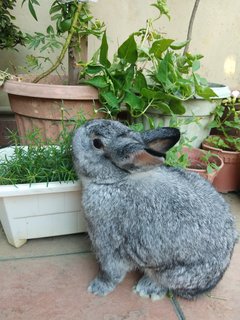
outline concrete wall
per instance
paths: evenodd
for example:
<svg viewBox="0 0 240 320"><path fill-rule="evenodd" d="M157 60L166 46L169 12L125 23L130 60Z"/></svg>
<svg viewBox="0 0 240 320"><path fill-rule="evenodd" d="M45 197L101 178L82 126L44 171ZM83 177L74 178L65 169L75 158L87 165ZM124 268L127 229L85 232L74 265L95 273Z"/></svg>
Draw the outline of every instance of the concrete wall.
<svg viewBox="0 0 240 320"><path fill-rule="evenodd" d="M240 0L202 0L200 3L194 25L191 45L189 50L193 53L200 53L204 55L202 62L201 74L206 77L209 81L227 84L232 89L240 89L240 40L239 36L240 24ZM156 16L157 11L149 5L155 0L98 0L98 2L91 5L94 15L101 20L105 21L107 28L111 54L116 49L117 45L122 43L131 33L144 25L147 18ZM159 27L160 31L165 33L168 37L181 41L185 40L187 32L188 23L195 0L168 0L171 17L170 21L164 17L160 20ZM26 6L22 9L21 4L22 1L18 1L18 5L15 11L17 16L16 22L23 31L30 33L34 31L44 31L50 22L48 15L49 5L53 1L45 0L40 0L41 7L37 8L38 12L39 22L35 22L30 15ZM15 66L23 65L27 50L21 47L18 52L0 52L0 68L5 69L11 64ZM95 40L89 39L89 56L93 53L98 44ZM8 103L2 98L0 105Z"/></svg>

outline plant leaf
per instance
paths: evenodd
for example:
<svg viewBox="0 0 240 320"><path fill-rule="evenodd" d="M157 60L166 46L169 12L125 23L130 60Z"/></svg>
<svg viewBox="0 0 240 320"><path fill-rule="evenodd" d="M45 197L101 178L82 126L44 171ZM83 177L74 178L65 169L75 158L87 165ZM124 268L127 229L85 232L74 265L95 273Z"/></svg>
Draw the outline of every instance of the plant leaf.
<svg viewBox="0 0 240 320"><path fill-rule="evenodd" d="M131 110L134 112L138 111L141 112L144 106L144 103L142 99L138 96L132 93L128 92L127 92L123 100L123 103L125 103L130 106Z"/></svg>
<svg viewBox="0 0 240 320"><path fill-rule="evenodd" d="M147 88L143 88L141 91L141 94L148 99L161 99L166 97L166 95L157 89L156 90Z"/></svg>
<svg viewBox="0 0 240 320"><path fill-rule="evenodd" d="M88 65L86 68L86 73L89 74L97 74L101 72L101 70L102 72L104 68L102 66L96 65Z"/></svg>
<svg viewBox="0 0 240 320"><path fill-rule="evenodd" d="M157 58L160 58L163 52L167 50L170 47L171 43L175 40L169 39L162 39L157 41L156 41L153 43L151 48L149 52L155 54L153 55Z"/></svg>
<svg viewBox="0 0 240 320"><path fill-rule="evenodd" d="M133 64L137 61L138 57L137 46L136 42L134 38L134 34L130 35L128 39L119 47L118 52L119 58L122 59L131 64Z"/></svg>
<svg viewBox="0 0 240 320"><path fill-rule="evenodd" d="M155 103L151 105L154 107L154 108L159 110L160 111L164 114L171 114L171 110L169 106L165 103L161 101L155 101L157 102L153 102Z"/></svg>
<svg viewBox="0 0 240 320"><path fill-rule="evenodd" d="M36 21L38 21L36 13L31 0L29 0L28 3L28 7L31 14Z"/></svg>
<svg viewBox="0 0 240 320"><path fill-rule="evenodd" d="M188 40L181 42L175 42L170 45L170 48L174 50L178 50L181 49L187 45L190 41Z"/></svg>
<svg viewBox="0 0 240 320"><path fill-rule="evenodd" d="M93 78L85 81L85 83L89 84L97 88L104 88L108 87L108 83L107 82L104 78L105 77L100 76L96 76Z"/></svg>
<svg viewBox="0 0 240 320"><path fill-rule="evenodd" d="M99 59L100 63L108 68L112 65L111 64L108 59L108 44L106 35L106 31L105 31L102 38L102 42L100 48L100 54Z"/></svg>
<svg viewBox="0 0 240 320"><path fill-rule="evenodd" d="M217 95L210 87L196 86L196 91L198 95L207 100L211 98L217 97Z"/></svg>
<svg viewBox="0 0 240 320"><path fill-rule="evenodd" d="M185 113L186 111L185 107L184 106L180 100L172 100L169 102L169 106L172 112L175 114L181 115Z"/></svg>
<svg viewBox="0 0 240 320"><path fill-rule="evenodd" d="M142 90L142 89L147 88L147 82L145 77L142 72L138 71L137 71L133 86L135 91L140 94Z"/></svg>
<svg viewBox="0 0 240 320"><path fill-rule="evenodd" d="M104 99L109 106L113 107L117 107L119 104L117 97L110 91L106 92L101 92L101 94L100 94L103 99L104 97Z"/></svg>
<svg viewBox="0 0 240 320"><path fill-rule="evenodd" d="M198 70L199 70L200 66L200 61L198 60L194 60L192 64L192 71L195 72Z"/></svg>

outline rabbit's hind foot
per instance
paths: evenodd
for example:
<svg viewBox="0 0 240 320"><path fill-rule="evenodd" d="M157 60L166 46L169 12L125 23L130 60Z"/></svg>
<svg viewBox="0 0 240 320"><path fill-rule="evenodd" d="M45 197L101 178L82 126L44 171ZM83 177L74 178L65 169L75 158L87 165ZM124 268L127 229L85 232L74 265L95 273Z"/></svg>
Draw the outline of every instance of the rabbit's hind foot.
<svg viewBox="0 0 240 320"><path fill-rule="evenodd" d="M116 285L110 282L106 281L104 281L98 277L97 277L92 281L91 281L87 291L95 295L100 296L105 296L114 290Z"/></svg>
<svg viewBox="0 0 240 320"><path fill-rule="evenodd" d="M151 298L151 300L156 301L162 299L166 294L168 290L166 288L162 287L149 278L147 275L144 275L138 282L136 286L134 286L133 291L138 294L140 295L138 296L144 297Z"/></svg>

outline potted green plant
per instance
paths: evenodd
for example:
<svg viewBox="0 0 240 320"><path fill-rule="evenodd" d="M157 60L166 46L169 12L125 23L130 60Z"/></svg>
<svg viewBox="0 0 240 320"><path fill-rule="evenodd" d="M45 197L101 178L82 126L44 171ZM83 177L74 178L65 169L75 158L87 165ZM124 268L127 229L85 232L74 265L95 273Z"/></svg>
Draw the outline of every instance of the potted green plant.
<svg viewBox="0 0 240 320"><path fill-rule="evenodd" d="M56 28L49 26L44 34L36 31L33 35L25 34L27 46L31 49L39 49L41 53L41 57L36 57L30 54L27 59L31 66L35 69L42 67L46 63L50 63L50 67L39 75L26 75L17 81L11 80L7 80L3 86L3 90L8 93L11 107L16 116L18 130L21 136L24 136L25 132L34 127L40 127L44 138L57 138L61 129L61 108L63 107L68 111L64 114L67 119L73 117L80 109L86 117L97 116L95 112L99 106L97 90L90 86L85 85L83 86L78 85L79 60L86 60L87 50L87 38L90 34L100 38L104 28L104 24L94 19L87 4L82 1L73 0L71 1L51 1L49 12L53 21L56 21ZM69 67L68 77L61 76L59 73L52 75L62 64L62 60L68 53ZM32 16L37 20L37 15L34 7L41 4L35 0L28 0L29 9ZM59 55L55 62L50 62L48 56L48 50L59 50ZM27 1L23 0L22 3Z"/></svg>
<svg viewBox="0 0 240 320"><path fill-rule="evenodd" d="M237 90L235 90L231 92L231 96L229 98L225 99L222 100L222 105L224 108L223 113L221 117L221 121L223 128L226 127L226 132L227 130L228 134L233 136L238 137L240 136L240 129L238 121L238 118L240 118L240 92ZM211 134L220 134L221 136L222 130L219 131L217 127L215 127L211 129ZM232 128L228 127L228 125L232 126ZM231 123L227 122L231 120Z"/></svg>
<svg viewBox="0 0 240 320"><path fill-rule="evenodd" d="M206 151L198 148L183 146L181 147L176 147L176 149L171 151L167 154L166 163L167 164L172 166L181 167L191 172L197 173L207 180L213 184L215 179L221 171L224 165L223 160L218 156L209 151Z"/></svg>
<svg viewBox="0 0 240 320"><path fill-rule="evenodd" d="M87 231L81 205L81 188L79 183L76 178L72 160L71 146L72 134L73 130L64 124L57 146L54 141L43 142L39 128L29 132L25 138L28 142L28 146L21 146L18 134L12 134L13 146L1 149L0 152L0 219L7 238L9 243L16 247L22 246L28 239L68 234ZM85 118L81 116L77 121L70 120L75 127L85 122Z"/></svg>
<svg viewBox="0 0 240 320"><path fill-rule="evenodd" d="M240 137L232 135L232 130L239 130L240 126L240 122L239 111L237 111L235 105L237 102L237 98L233 96L228 101L227 109L224 105L219 105L214 112L214 119L210 125L212 128L216 129L218 134L214 134L209 136L204 140L202 145L203 149L209 150L223 158L224 164L223 170L220 173L214 182L216 189L220 192L226 192L238 190L240 189Z"/></svg>
<svg viewBox="0 0 240 320"><path fill-rule="evenodd" d="M188 122L194 117L194 126L184 127L184 131L196 135L197 139L193 143L199 147L203 139L209 134L209 129L205 127L211 118L210 112L218 105L215 100L223 97L218 97L219 91L223 88L219 85L211 85L203 78L197 74L200 64L201 55L193 55L189 53L182 54L180 50L188 44L188 40L181 43L178 43L172 39L167 38L156 30L153 25L163 15L169 16L166 1L157 1L153 4L158 10L159 15L155 21L148 19L147 25L131 35L118 49L111 63L108 58L108 46L106 34L103 36L98 58L94 57L85 67L83 77L89 76L87 83L98 88L103 111L113 116L119 113L123 107L127 109L132 119L139 119L144 122L146 128L151 127L159 123L159 119L168 125L172 115L176 114ZM229 92L227 88L222 86L228 97Z"/></svg>

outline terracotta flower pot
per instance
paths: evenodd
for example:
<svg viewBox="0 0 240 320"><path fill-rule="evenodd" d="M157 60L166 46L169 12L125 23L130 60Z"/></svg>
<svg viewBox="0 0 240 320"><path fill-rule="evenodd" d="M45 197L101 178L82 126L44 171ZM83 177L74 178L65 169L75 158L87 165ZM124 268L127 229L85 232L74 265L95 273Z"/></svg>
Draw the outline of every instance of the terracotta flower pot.
<svg viewBox="0 0 240 320"><path fill-rule="evenodd" d="M212 156L207 160L211 163L215 163L218 167L218 171L217 169L213 169L211 173L208 173L207 169L207 165L205 161L201 158L207 153L204 150L196 148L189 148L185 147L184 146L183 151L188 154L188 158L190 161L190 166L186 168L188 171L195 172L199 174L210 182L213 183L214 180L222 169L224 164L222 160L219 156Z"/></svg>
<svg viewBox="0 0 240 320"><path fill-rule="evenodd" d="M222 169L214 181L213 184L218 191L223 193L240 190L240 152L234 151L227 151L217 148L213 147L210 143L205 140L202 144L203 149L208 150L209 150L213 153L216 154L223 159L224 165Z"/></svg>
<svg viewBox="0 0 240 320"><path fill-rule="evenodd" d="M28 82L32 79L27 79L23 81L8 80L3 86L3 90L8 93L10 103L12 111L14 112L18 130L20 136L24 136L26 132L35 128L40 128L44 140L49 138L56 139L59 135L62 129L62 117L66 121L74 117L79 113L85 116L87 119L99 117L99 118L103 117L103 113L96 113L95 110L99 108L98 92L94 87L82 85L75 86L59 84L59 77L55 76L52 76L43 83L34 83ZM26 143L28 142L23 140L22 143Z"/></svg>

